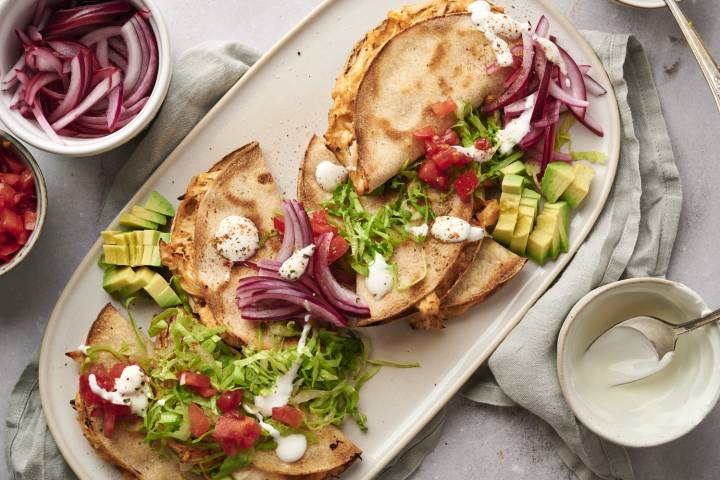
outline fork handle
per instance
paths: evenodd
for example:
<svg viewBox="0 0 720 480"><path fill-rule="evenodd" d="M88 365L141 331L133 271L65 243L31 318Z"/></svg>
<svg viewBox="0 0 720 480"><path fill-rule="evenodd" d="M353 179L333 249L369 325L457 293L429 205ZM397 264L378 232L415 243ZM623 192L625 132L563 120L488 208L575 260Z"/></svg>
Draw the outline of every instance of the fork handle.
<svg viewBox="0 0 720 480"><path fill-rule="evenodd" d="M696 319L677 325L673 329L678 336L683 334L719 320L720 320L720 308L700 318Z"/></svg>
<svg viewBox="0 0 720 480"><path fill-rule="evenodd" d="M717 62L713 58L696 31L682 12L675 0L664 0L673 15L698 63L703 73L710 88L718 109L720 111L720 73Z"/></svg>

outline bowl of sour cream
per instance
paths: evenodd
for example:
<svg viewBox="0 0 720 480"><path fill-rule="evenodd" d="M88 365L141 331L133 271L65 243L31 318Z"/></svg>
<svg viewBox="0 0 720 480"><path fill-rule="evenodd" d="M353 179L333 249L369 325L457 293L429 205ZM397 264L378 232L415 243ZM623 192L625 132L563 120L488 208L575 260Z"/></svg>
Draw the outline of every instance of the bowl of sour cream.
<svg viewBox="0 0 720 480"><path fill-rule="evenodd" d="M564 396L577 418L591 430L607 440L629 447L645 447L658 445L677 439L697 426L715 406L720 395L720 326L711 324L680 337L671 358L659 359L646 344L647 340L633 329L619 328L607 335L603 335L612 327L632 317L649 315L677 324L697 318L710 311L700 296L684 285L667 280L652 278L637 278L612 283L594 290L581 299L568 315L559 334L557 354L558 376ZM631 379L641 377L639 370L649 374L645 378L627 383Z"/></svg>

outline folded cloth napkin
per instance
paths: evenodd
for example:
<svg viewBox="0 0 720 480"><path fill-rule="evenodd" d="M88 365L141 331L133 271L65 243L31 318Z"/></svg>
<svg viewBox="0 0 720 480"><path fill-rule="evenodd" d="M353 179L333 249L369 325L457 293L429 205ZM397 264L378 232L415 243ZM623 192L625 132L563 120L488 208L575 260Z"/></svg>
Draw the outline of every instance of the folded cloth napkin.
<svg viewBox="0 0 720 480"><path fill-rule="evenodd" d="M134 141L134 150L117 176L107 196L99 224L102 228L106 226L155 169L210 109L240 78L259 57L257 53L237 43L226 42L200 45L185 52L176 63L173 77L167 96L159 113L149 129L138 139ZM27 366L13 392L9 406L5 444L7 464L12 480L65 480L75 478L61 456L48 430L42 411L39 397L37 363L36 359Z"/></svg>
<svg viewBox="0 0 720 480"><path fill-rule="evenodd" d="M621 157L614 189L596 226L559 281L536 305L491 358L490 366L500 387L478 376L466 386L465 393L469 398L497 405L521 405L545 419L558 432L561 457L581 478L632 479L632 470L625 450L600 440L577 423L562 398L555 375L554 353L556 337L563 318L577 300L595 286L627 276L664 274L676 233L681 199L679 179L647 61L639 44L632 36L587 32L586 36L602 60L613 84L620 108L623 124ZM100 225L105 225L154 169L223 93L241 76L257 56L234 44L225 44L218 48L200 48L190 51L181 58L167 100L157 119L120 173L110 192ZM33 362L26 369L14 390L9 409L6 448L8 464L14 479L55 480L74 478L58 452L42 416L37 387L37 363ZM404 480L413 473L440 438L445 416L444 410L424 429L381 475L382 480ZM202 99L194 93L202 91Z"/></svg>
<svg viewBox="0 0 720 480"><path fill-rule="evenodd" d="M566 465L582 480L632 480L634 475L626 450L595 435L577 421L562 396L556 371L556 342L563 320L577 301L592 289L621 278L665 275L678 227L682 196L679 176L648 62L640 44L633 36L592 32L583 33L600 58L612 83L619 107L622 125L621 152L615 182L605 207L591 233L558 280L531 309L489 359L489 369L482 368L463 388L463 395L476 402L500 406L522 406L550 424L558 453ZM414 453L406 452L383 473L382 480L404 480L416 469L438 441L442 420L435 420L413 443Z"/></svg>

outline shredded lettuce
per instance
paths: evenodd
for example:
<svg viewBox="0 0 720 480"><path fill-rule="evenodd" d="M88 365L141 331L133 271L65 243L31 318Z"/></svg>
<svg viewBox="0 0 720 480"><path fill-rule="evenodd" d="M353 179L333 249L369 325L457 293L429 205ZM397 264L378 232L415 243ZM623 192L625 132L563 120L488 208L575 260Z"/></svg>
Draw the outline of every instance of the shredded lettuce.
<svg viewBox="0 0 720 480"><path fill-rule="evenodd" d="M412 222L419 221L427 223L435 218L429 199L426 185L417 178L417 162L405 168L385 184L370 195L379 195L394 192L394 197L372 213L364 208L357 193L350 182L339 185L334 192L332 198L323 203L323 207L334 217L341 235L350 245L350 265L359 275L368 276L368 265L373 262L376 253L380 253L389 263L395 248L407 240L420 241L409 234L405 227Z"/></svg>
<svg viewBox="0 0 720 480"><path fill-rule="evenodd" d="M567 150L570 154L573 161L585 160L591 163L605 164L608 155L601 151L574 151L570 131L571 127L576 123L576 118L570 113L566 112L561 115L561 119L558 125L558 131L555 144L555 150L560 152L563 147L567 146Z"/></svg>
<svg viewBox="0 0 720 480"><path fill-rule="evenodd" d="M590 162L590 163L605 164L607 159L607 155L601 151L584 151L578 152L574 151L570 153L574 161L584 160Z"/></svg>
<svg viewBox="0 0 720 480"><path fill-rule="evenodd" d="M463 147L471 147L477 139L484 138L490 140L494 147L498 147L497 133L500 129L499 124L499 119L496 115L490 116L484 116L479 108L473 109L471 104L466 102L459 114L456 122L452 127L458 135Z"/></svg>

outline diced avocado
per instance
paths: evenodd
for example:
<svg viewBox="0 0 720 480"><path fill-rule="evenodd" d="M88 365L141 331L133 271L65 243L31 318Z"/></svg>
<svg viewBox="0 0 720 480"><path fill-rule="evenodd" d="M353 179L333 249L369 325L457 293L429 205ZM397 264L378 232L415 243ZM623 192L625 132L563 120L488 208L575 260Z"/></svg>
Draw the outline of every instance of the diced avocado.
<svg viewBox="0 0 720 480"><path fill-rule="evenodd" d="M521 194L525 182L525 178L521 176L512 174L508 174L503 177L502 185L501 187L503 193Z"/></svg>
<svg viewBox="0 0 720 480"><path fill-rule="evenodd" d="M124 245L103 245L103 249L105 257L105 262L109 264L116 265L121 265L125 266L130 265L129 253L128 252L128 247Z"/></svg>
<svg viewBox="0 0 720 480"><path fill-rule="evenodd" d="M559 214L560 224L560 250L563 252L569 252L569 237L570 215L569 216L570 209L567 202L557 202L555 203L549 203L545 204L544 209L546 211L550 211L557 210Z"/></svg>
<svg viewBox="0 0 720 480"><path fill-rule="evenodd" d="M516 161L499 170L505 175L518 175L525 174L526 170L525 164L521 161Z"/></svg>
<svg viewBox="0 0 720 480"><path fill-rule="evenodd" d="M123 288L125 288L132 283L135 278L135 273L132 268L128 267L113 269L106 271L103 277L103 287L108 293L112 293Z"/></svg>
<svg viewBox="0 0 720 480"><path fill-rule="evenodd" d="M145 204L145 208L152 211L169 217L172 217L176 214L170 202L162 195L158 191L153 191Z"/></svg>
<svg viewBox="0 0 720 480"><path fill-rule="evenodd" d="M156 273L147 267L142 267L134 271L134 279L126 286L118 290L118 293L122 296L126 297L144 288L154 277Z"/></svg>
<svg viewBox="0 0 720 480"><path fill-rule="evenodd" d="M155 266L162 266L162 263L159 246L153 246L152 251L152 255L150 265Z"/></svg>
<svg viewBox="0 0 720 480"><path fill-rule="evenodd" d="M529 236L532 230L533 224L533 216L525 216L521 214L521 215L518 219L512 239L509 246L511 251L519 255L525 255L526 248Z"/></svg>
<svg viewBox="0 0 720 480"><path fill-rule="evenodd" d="M137 240L134 232L126 232L124 235L126 243L128 247L129 264L132 266L137 264L137 256L136 252Z"/></svg>
<svg viewBox="0 0 720 480"><path fill-rule="evenodd" d="M553 162L547 165L541 184L542 193L549 202L553 202L557 201L566 189L573 181L575 177L573 169L569 164L562 162Z"/></svg>
<svg viewBox="0 0 720 480"><path fill-rule="evenodd" d="M573 181L566 189L563 193L561 198L567 202L571 208L576 208L583 200L589 191L590 185L595 172L592 167L583 163L574 163L572 168L575 176Z"/></svg>
<svg viewBox="0 0 720 480"><path fill-rule="evenodd" d="M128 241L126 234L128 232L117 232L114 236L114 240L115 240L114 244L119 245L127 245ZM109 242L104 242L107 243Z"/></svg>
<svg viewBox="0 0 720 480"><path fill-rule="evenodd" d="M536 210L535 206L525 205L521 203L521 204L518 211L518 219L522 217L527 217L531 218L531 220L535 221Z"/></svg>
<svg viewBox="0 0 720 480"><path fill-rule="evenodd" d="M167 222L167 217L159 213L152 211L140 206L134 205L131 210L131 214L136 216L139 218L161 225L165 225Z"/></svg>
<svg viewBox="0 0 720 480"><path fill-rule="evenodd" d="M170 307L181 303L180 299L164 278L159 274L155 273L152 278L144 288L144 289L156 302L160 306L164 308Z"/></svg>
<svg viewBox="0 0 720 480"><path fill-rule="evenodd" d="M159 240L166 233L162 233L155 230L142 230L143 238L142 244L147 245L154 246L158 244Z"/></svg>
<svg viewBox="0 0 720 480"><path fill-rule="evenodd" d="M107 231L103 231L102 230L101 235L103 239L103 243L113 245L117 243L116 239L116 235L120 233L119 231L115 231L109 230Z"/></svg>
<svg viewBox="0 0 720 480"><path fill-rule="evenodd" d="M120 225L125 226L130 228L155 230L158 228L158 224L142 219L136 216L129 213L123 213L120 217Z"/></svg>
<svg viewBox="0 0 720 480"><path fill-rule="evenodd" d="M493 231L493 238L499 242L508 245L512 238L517 220L519 207L521 198L519 194L504 192L500 196L499 207L500 211L498 221Z"/></svg>
<svg viewBox="0 0 720 480"><path fill-rule="evenodd" d="M553 259L556 259L560 251L560 217L558 211L548 211L544 210L537 218L535 229L552 235L552 240L550 250L550 254Z"/></svg>
<svg viewBox="0 0 720 480"><path fill-rule="evenodd" d="M539 199L541 198L541 194L529 188L524 188L522 192L522 197L527 198Z"/></svg>
<svg viewBox="0 0 720 480"><path fill-rule="evenodd" d="M552 244L552 235L540 230L537 229L533 230L528 239L526 251L528 257L540 265L544 264L546 260Z"/></svg>

